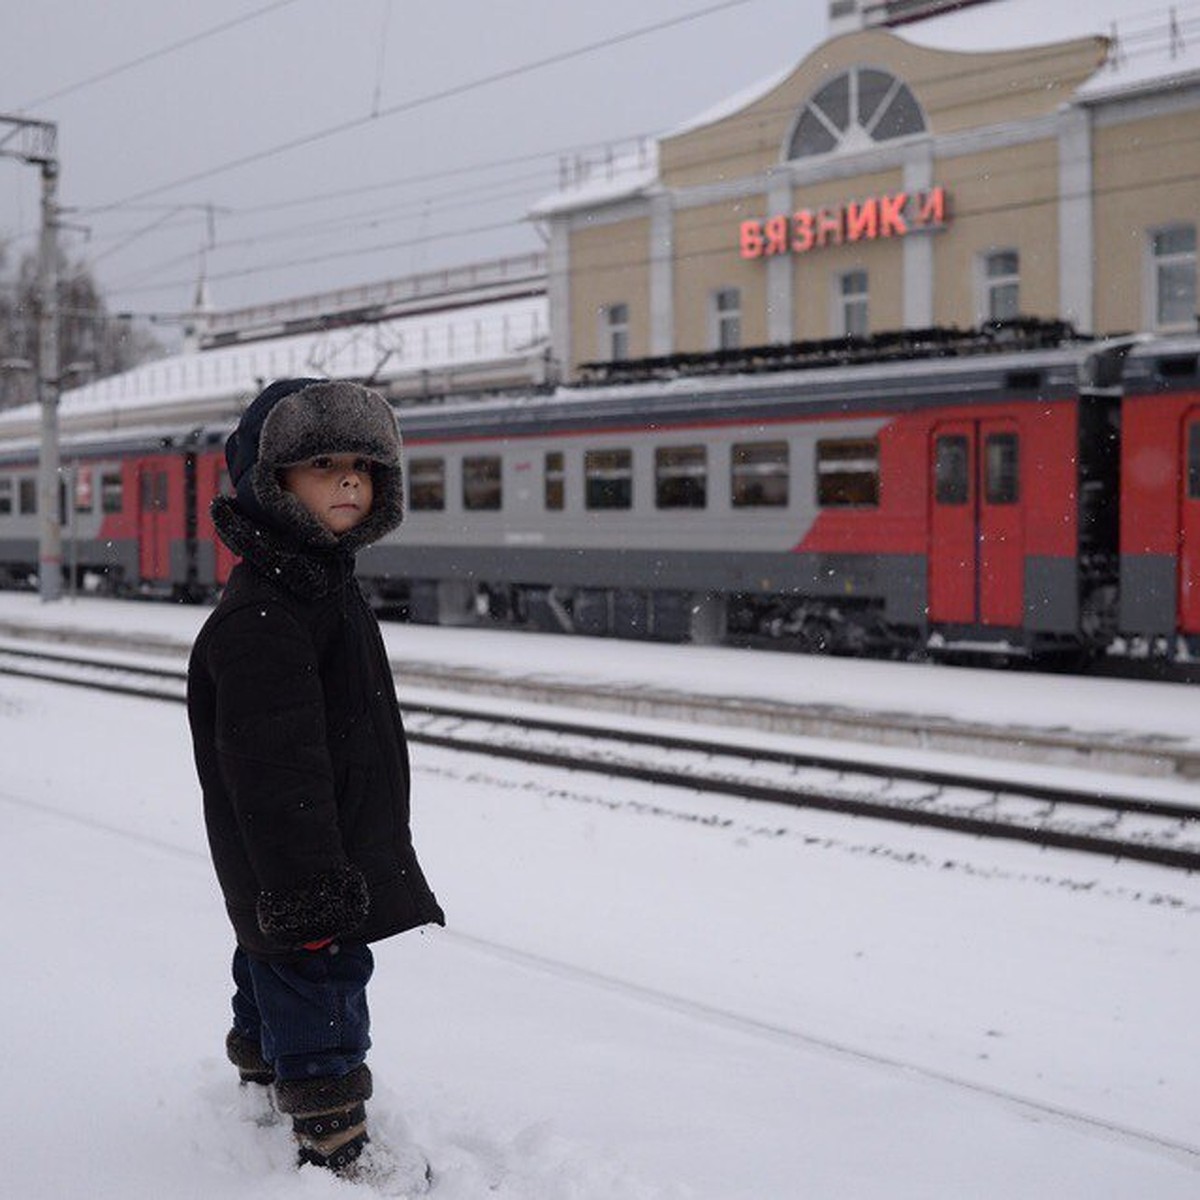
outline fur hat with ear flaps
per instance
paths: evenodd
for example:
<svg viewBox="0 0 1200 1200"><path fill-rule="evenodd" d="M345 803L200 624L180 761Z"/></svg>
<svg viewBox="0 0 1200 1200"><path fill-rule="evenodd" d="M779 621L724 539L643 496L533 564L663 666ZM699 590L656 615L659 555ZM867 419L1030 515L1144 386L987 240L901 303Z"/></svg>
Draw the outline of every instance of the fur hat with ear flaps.
<svg viewBox="0 0 1200 1200"><path fill-rule="evenodd" d="M213 502L212 516L223 541L236 553L252 557L260 538L253 527L264 527L307 549L351 554L395 529L404 518L400 433L390 404L375 391L349 381L300 378L277 380L260 393L243 414L238 426L226 441L225 456L237 500L221 497ZM280 483L280 469L325 454L349 454L370 459L374 495L371 510L359 525L339 536L327 529Z"/></svg>

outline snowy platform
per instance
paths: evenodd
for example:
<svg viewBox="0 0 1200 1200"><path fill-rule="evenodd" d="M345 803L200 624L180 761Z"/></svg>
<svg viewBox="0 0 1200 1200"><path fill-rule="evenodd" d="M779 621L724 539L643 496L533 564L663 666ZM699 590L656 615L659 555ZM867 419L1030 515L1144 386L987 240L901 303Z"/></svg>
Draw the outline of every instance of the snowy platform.
<svg viewBox="0 0 1200 1200"><path fill-rule="evenodd" d="M418 1141L436 1163L441 1200L842 1200L1190 1198L1200 1194L1200 1042L1193 1011L1200 988L1200 879L1160 868L554 772L414 746L414 834L450 925L381 944L372 998L378 1095L371 1120L383 1138ZM8 1032L1 1111L12 1148L5 1192L24 1200L317 1198L362 1194L311 1169L295 1175L285 1128L256 1124L262 1106L239 1090L223 1057L230 937L207 859L183 711L175 705L93 695L0 676L0 946L13 968L0 995L0 1020ZM914 707L986 709L983 684L1013 717L1156 732L1151 707L1173 735L1197 728L1191 689L903 668L664 647L391 627L392 654L599 678L847 697L867 683ZM0 596L0 618L139 630L186 642L203 610L94 602L41 606L31 597Z"/></svg>
<svg viewBox="0 0 1200 1200"><path fill-rule="evenodd" d="M1017 671L804 656L756 650L664 644L475 629L444 628L384 622L383 629L390 656L400 662L470 670L502 678L661 691L719 699L899 715L946 724L959 723L1007 729L1079 734L1098 745L1139 742L1200 752L1200 687L1119 679L1084 678ZM44 605L31 593L0 592L0 624L43 630L88 630L138 635L184 653L209 611L207 607L80 598Z"/></svg>

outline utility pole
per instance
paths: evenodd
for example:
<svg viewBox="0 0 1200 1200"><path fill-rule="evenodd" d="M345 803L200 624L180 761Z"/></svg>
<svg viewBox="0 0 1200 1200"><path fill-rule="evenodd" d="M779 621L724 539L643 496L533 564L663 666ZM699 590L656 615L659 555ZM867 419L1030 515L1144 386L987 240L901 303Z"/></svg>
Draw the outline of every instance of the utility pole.
<svg viewBox="0 0 1200 1200"><path fill-rule="evenodd" d="M41 410L41 432L38 485L39 561L39 591L42 601L57 601L62 595L62 541L60 517L60 466L58 416L60 380L59 353L57 230L58 226L57 185L59 166L56 155L57 127L54 123L0 114L0 157L12 157L41 168L41 227L36 288L38 327L37 392Z"/></svg>

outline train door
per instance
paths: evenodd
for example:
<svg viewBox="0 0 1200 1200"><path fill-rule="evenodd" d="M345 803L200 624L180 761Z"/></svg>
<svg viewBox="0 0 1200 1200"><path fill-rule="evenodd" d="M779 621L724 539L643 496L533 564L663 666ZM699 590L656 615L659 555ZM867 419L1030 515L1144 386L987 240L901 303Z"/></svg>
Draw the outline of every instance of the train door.
<svg viewBox="0 0 1200 1200"><path fill-rule="evenodd" d="M1183 482L1180 504L1180 526L1178 562L1178 604L1180 632L1191 634L1200 633L1200 408L1193 408L1185 414L1183 426L1182 451L1184 459L1180 476Z"/></svg>
<svg viewBox="0 0 1200 1200"><path fill-rule="evenodd" d="M1020 627L1023 615L1024 565L1023 513L1020 501L1020 437L1014 422L1000 418L942 424L934 428L931 451L933 481L929 557L929 621L939 623Z"/></svg>
<svg viewBox="0 0 1200 1200"><path fill-rule="evenodd" d="M170 576L169 474L171 460L166 456L141 459L138 464L139 492L138 540L139 546L139 573L142 581L167 581Z"/></svg>

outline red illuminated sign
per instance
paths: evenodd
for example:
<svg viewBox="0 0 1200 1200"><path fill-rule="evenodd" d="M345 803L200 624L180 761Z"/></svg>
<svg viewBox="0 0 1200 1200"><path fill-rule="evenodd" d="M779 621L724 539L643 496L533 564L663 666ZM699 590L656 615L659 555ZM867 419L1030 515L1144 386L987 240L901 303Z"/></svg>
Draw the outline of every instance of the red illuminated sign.
<svg viewBox="0 0 1200 1200"><path fill-rule="evenodd" d="M800 209L790 215L776 215L763 220L745 220L740 225L740 255L745 260L791 253L801 254L824 247L905 236L915 231L943 227L947 218L947 199L944 187L938 186L928 191L917 193L900 192L847 203L834 208Z"/></svg>

